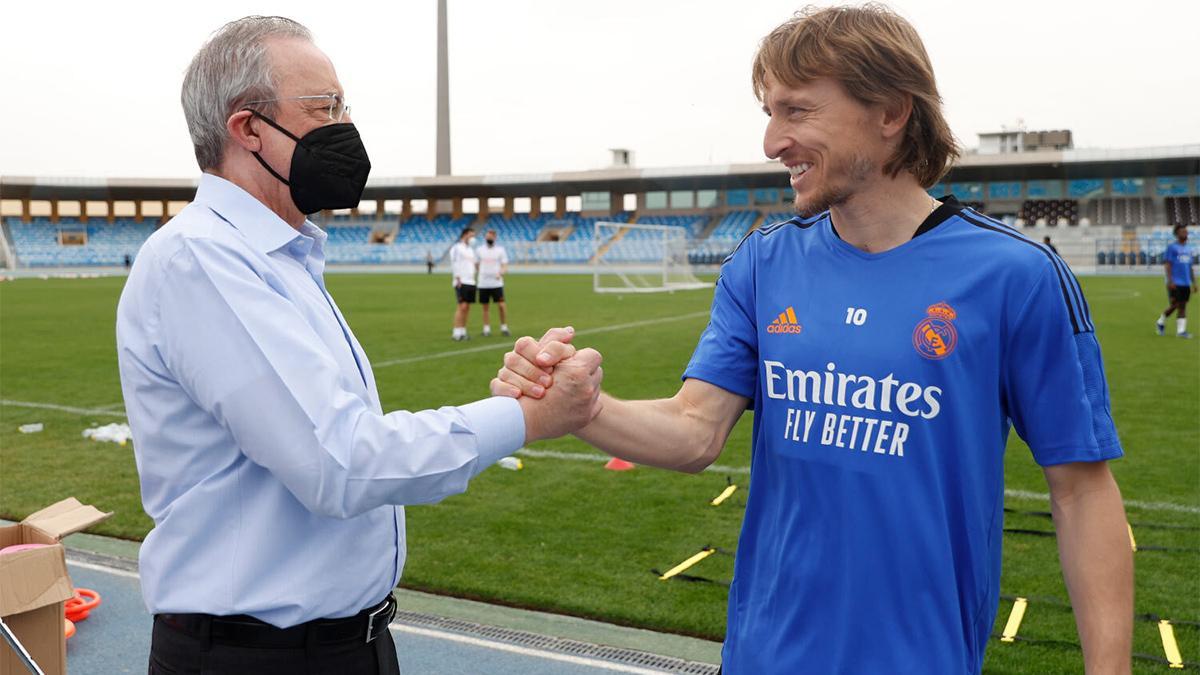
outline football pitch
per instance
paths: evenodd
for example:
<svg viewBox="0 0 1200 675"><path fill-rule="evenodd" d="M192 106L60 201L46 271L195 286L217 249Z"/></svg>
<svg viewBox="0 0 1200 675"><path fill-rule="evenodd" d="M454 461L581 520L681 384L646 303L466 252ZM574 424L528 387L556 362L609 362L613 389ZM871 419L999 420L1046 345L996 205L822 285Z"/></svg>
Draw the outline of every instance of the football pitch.
<svg viewBox="0 0 1200 675"><path fill-rule="evenodd" d="M402 580L404 587L720 640L724 634L726 585L677 579L661 582L651 569L667 570L708 546L735 550L748 483L750 424L748 413L734 431L716 467L693 477L643 467L627 472L606 471L593 449L572 437L530 445L521 472L490 468L472 482L467 494L408 510L409 559ZM83 429L124 420L115 353L114 316L123 278L22 280L0 283L0 518L18 519L69 494L116 514L90 531L137 540L153 525L141 509L132 448L82 438ZM1113 413L1127 457L1111 465L1122 490L1136 543L1136 577L1135 672L1167 672L1158 619L1169 619L1185 662L1200 665L1200 341L1154 336L1152 323L1167 301L1159 277L1091 277L1081 279L1097 328L1111 390ZM469 343L449 340L453 301L448 275L330 274L328 286L371 359L385 411L462 404L488 395L487 388L513 338L479 336L479 307L472 308ZM514 335L538 334L551 325L574 325L577 345L596 347L604 356L605 390L623 399L671 396L707 319L711 290L622 296L593 294L590 276L511 275L506 286ZM986 673L1082 673L1078 640L1058 562L1042 472L1013 433L1006 456L1007 509L1005 542L1001 594L1029 600L1016 642L989 642ZM733 558L719 551L686 572L718 583L732 577ZM994 632L1004 630L1013 602L1002 600ZM710 504L731 482L740 488L718 507ZM20 434L18 425L43 422L41 433Z"/></svg>

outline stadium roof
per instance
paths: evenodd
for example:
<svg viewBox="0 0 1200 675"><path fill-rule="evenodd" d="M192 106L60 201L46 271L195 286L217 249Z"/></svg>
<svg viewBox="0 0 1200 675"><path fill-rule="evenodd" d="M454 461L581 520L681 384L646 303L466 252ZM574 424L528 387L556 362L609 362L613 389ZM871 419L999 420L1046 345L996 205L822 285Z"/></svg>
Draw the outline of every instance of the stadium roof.
<svg viewBox="0 0 1200 675"><path fill-rule="evenodd" d="M362 199L435 199L575 195L586 192L636 193L663 190L774 188L786 186L785 173L778 162L657 168L623 168L526 174L505 174L472 176L378 177L370 179ZM1116 150L1081 149L1003 154L964 154L946 177L946 182L1089 178L1119 178L1200 174L1200 144ZM193 198L198 179L79 178L0 176L0 198L43 200L160 200L189 201Z"/></svg>

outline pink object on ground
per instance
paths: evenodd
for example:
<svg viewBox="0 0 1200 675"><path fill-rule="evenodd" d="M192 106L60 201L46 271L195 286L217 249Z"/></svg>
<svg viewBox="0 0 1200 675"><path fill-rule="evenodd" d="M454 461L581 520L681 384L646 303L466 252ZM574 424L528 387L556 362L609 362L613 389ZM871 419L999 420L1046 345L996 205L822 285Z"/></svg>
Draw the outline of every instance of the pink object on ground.
<svg viewBox="0 0 1200 675"><path fill-rule="evenodd" d="M36 549L48 546L47 544L42 544L35 543L31 544L23 544L10 546L0 549L0 555L11 553L15 553L20 551Z"/></svg>
<svg viewBox="0 0 1200 675"><path fill-rule="evenodd" d="M614 457L607 462L604 468L609 470L618 471L625 471L633 469L637 466L636 465L625 460Z"/></svg>

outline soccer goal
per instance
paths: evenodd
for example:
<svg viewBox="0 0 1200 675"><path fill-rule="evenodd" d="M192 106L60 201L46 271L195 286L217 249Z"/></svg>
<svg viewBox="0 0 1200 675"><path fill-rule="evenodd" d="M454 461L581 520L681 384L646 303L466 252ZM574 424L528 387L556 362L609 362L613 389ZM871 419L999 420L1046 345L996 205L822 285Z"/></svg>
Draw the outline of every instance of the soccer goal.
<svg viewBox="0 0 1200 675"><path fill-rule="evenodd" d="M697 279L688 258L688 233L683 227L606 222L602 221L595 224L592 263L594 278L594 290L599 293L656 292L706 288L712 285Z"/></svg>

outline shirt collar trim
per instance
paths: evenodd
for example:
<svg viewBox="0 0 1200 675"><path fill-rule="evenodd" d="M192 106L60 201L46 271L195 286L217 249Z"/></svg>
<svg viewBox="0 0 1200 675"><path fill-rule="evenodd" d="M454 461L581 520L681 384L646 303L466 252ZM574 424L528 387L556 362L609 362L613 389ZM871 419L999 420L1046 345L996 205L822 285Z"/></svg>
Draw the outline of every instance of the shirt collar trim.
<svg viewBox="0 0 1200 675"><path fill-rule="evenodd" d="M961 212L965 208L953 194L947 194L937 200L939 204L916 229L910 240L927 233ZM837 231L830 217L830 228L836 238L841 239L841 235ZM828 216L830 212L826 211L824 216Z"/></svg>
<svg viewBox="0 0 1200 675"><path fill-rule="evenodd" d="M298 232L262 203L237 184L215 175L206 173L200 179L194 200L208 206L223 219L241 232L254 247L264 253L270 253L286 245L303 233L314 238L318 238L304 227ZM321 231L306 220L305 225Z"/></svg>

